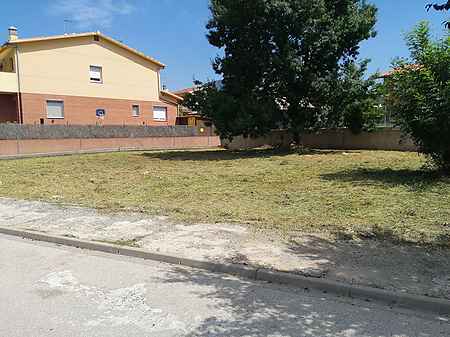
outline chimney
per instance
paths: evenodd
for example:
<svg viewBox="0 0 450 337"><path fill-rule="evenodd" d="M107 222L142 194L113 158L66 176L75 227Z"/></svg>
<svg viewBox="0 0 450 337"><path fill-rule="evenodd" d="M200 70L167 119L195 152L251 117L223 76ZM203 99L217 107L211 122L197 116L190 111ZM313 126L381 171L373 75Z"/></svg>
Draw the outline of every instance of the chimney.
<svg viewBox="0 0 450 337"><path fill-rule="evenodd" d="M18 31L16 27L12 26L8 28L9 36L9 41L14 41L18 39Z"/></svg>

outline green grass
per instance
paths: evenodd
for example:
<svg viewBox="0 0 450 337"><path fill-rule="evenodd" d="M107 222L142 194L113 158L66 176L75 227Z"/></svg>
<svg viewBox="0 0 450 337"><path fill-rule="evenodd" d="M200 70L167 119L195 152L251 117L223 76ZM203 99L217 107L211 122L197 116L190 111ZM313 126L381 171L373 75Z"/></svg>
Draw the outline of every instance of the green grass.
<svg viewBox="0 0 450 337"><path fill-rule="evenodd" d="M296 153L267 150L237 152L219 151L123 153L0 161L0 196L46 200L55 202L74 203L103 209L143 211L150 214L171 216L174 220L190 222L229 222L247 224L258 230L274 230L289 235L304 233L336 234L340 237L388 238L394 241L446 245L450 237L450 178L441 176L435 172L423 170L424 160L415 153L372 151L349 152L323 151L302 155Z"/></svg>

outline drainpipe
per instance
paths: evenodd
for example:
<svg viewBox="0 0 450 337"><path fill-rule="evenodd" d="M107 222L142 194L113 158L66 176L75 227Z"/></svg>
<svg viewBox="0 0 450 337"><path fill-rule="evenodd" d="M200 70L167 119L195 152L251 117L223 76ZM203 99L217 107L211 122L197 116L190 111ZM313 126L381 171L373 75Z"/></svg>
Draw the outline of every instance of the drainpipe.
<svg viewBox="0 0 450 337"><path fill-rule="evenodd" d="M160 70L157 71L158 87L158 102L161 98L161 83L160 74Z"/></svg>
<svg viewBox="0 0 450 337"><path fill-rule="evenodd" d="M18 99L18 122L19 124L23 124L23 109L21 91L20 69L19 54L19 46L17 45L15 46L16 52L16 68L18 83L18 91L17 95Z"/></svg>

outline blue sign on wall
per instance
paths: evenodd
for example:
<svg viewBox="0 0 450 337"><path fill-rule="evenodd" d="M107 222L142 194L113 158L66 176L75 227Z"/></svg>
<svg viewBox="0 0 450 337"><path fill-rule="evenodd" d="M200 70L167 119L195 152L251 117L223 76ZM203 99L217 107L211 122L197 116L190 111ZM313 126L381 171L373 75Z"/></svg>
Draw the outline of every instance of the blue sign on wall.
<svg viewBox="0 0 450 337"><path fill-rule="evenodd" d="M97 109L96 112L96 116L100 118L105 117L106 113L105 109Z"/></svg>

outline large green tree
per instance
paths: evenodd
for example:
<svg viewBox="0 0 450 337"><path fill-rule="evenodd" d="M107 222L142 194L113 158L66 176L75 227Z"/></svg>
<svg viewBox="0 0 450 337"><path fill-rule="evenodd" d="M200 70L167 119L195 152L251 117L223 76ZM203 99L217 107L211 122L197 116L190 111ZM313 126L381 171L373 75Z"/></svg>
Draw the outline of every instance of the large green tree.
<svg viewBox="0 0 450 337"><path fill-rule="evenodd" d="M327 109L327 122L325 127L346 127L356 134L364 130L371 131L376 128L376 125L382 121L384 116L384 112L380 106L382 96L381 91L381 86L378 82L378 74L366 78L367 68L369 61L365 60L359 63L351 62L341 65L333 84L333 88L329 93L327 101L328 107L324 106L323 109Z"/></svg>
<svg viewBox="0 0 450 337"><path fill-rule="evenodd" d="M421 22L412 32L407 35L407 42L411 55L410 59L399 59L393 64L394 70L386 81L387 103L401 129L414 140L420 151L425 154L439 167L450 173L450 33L446 32L443 38L432 41L428 22Z"/></svg>
<svg viewBox="0 0 450 337"><path fill-rule="evenodd" d="M335 100L336 80L350 64L355 64L359 51L360 42L375 36L376 8L363 0L317 0L313 1L297 0L211 0L210 7L212 16L207 25L209 42L214 46L220 48L223 53L214 60L213 67L217 74L223 77L223 84L219 91L209 84L200 96L206 99L205 92L211 97L206 108L197 100L187 98L187 104L200 110L213 119L222 137L231 137L237 135L259 136L276 127L287 127L298 137L307 129L316 128L336 120L335 115L330 118L331 106ZM220 103L220 106L213 106L213 102Z"/></svg>

